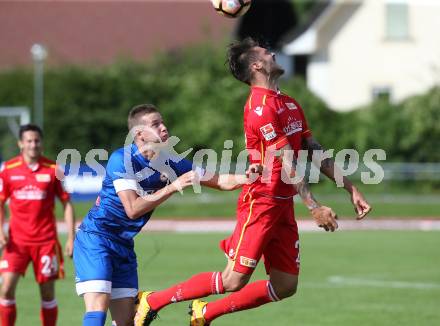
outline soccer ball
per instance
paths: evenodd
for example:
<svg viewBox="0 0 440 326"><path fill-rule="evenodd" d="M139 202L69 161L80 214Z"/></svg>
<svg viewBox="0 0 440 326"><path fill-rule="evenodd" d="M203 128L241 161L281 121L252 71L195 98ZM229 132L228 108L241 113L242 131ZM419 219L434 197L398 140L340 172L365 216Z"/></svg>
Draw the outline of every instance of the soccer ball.
<svg viewBox="0 0 440 326"><path fill-rule="evenodd" d="M235 18L244 15L249 9L251 4L251 0L211 0L212 3L216 11L220 14L229 18Z"/></svg>

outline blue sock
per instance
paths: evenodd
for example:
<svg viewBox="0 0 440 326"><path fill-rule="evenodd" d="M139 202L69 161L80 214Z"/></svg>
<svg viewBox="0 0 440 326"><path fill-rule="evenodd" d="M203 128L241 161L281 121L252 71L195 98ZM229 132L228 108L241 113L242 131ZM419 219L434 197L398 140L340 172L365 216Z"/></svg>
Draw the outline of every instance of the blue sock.
<svg viewBox="0 0 440 326"><path fill-rule="evenodd" d="M106 312L100 311L93 311L91 312L86 312L83 319L83 326L103 326L105 325L106 317Z"/></svg>

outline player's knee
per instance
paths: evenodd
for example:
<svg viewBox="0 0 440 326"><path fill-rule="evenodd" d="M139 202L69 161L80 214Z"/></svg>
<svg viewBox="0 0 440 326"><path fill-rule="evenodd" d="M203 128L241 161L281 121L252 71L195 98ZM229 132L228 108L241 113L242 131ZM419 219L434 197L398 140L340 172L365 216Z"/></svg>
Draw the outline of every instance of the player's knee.
<svg viewBox="0 0 440 326"><path fill-rule="evenodd" d="M14 300L15 298L15 293L12 291L1 291L0 293L0 297L1 299L10 300Z"/></svg>
<svg viewBox="0 0 440 326"><path fill-rule="evenodd" d="M5 285L3 285L0 290L0 298L2 299L11 300L15 299L15 292L13 287L9 287Z"/></svg>
<svg viewBox="0 0 440 326"><path fill-rule="evenodd" d="M293 296L297 291L297 283L292 283L288 284L283 284L285 285L274 290L279 298L280 299L284 299Z"/></svg>
<svg viewBox="0 0 440 326"><path fill-rule="evenodd" d="M239 282L233 282L229 284L225 287L225 291L228 292L234 292L238 291L243 288L246 284L246 283L238 281Z"/></svg>
<svg viewBox="0 0 440 326"><path fill-rule="evenodd" d="M223 280L223 286L226 292L233 292L238 291L244 287L248 282L249 278L245 276L246 277L241 277L236 275L231 275Z"/></svg>
<svg viewBox="0 0 440 326"><path fill-rule="evenodd" d="M41 299L44 301L51 301L55 299L55 295L54 286L52 286L44 283L40 285L40 291Z"/></svg>

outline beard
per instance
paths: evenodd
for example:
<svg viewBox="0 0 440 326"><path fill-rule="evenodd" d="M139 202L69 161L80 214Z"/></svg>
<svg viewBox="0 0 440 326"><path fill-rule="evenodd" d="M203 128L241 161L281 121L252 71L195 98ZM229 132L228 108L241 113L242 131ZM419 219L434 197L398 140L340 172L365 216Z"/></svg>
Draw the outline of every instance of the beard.
<svg viewBox="0 0 440 326"><path fill-rule="evenodd" d="M272 79L278 78L278 77L282 76L285 72L284 68L277 64L274 64L273 68L272 69L270 74Z"/></svg>

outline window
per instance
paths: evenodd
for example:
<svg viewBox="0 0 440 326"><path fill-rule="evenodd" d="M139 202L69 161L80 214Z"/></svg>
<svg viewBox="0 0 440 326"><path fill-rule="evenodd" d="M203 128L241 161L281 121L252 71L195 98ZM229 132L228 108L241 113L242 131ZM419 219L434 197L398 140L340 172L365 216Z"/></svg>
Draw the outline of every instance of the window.
<svg viewBox="0 0 440 326"><path fill-rule="evenodd" d="M383 87L384 86L380 87L373 87L372 94L373 100L376 101L383 101L390 102L391 98L391 88L387 86Z"/></svg>
<svg viewBox="0 0 440 326"><path fill-rule="evenodd" d="M386 4L386 40L405 40L409 39L409 16L408 3L403 0L389 0Z"/></svg>

